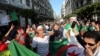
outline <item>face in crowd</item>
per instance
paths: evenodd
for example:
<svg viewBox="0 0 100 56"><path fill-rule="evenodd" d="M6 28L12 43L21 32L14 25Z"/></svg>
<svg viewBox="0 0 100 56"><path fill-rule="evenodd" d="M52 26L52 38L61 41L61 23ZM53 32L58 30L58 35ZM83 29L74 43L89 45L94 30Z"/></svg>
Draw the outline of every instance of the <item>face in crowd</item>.
<svg viewBox="0 0 100 56"><path fill-rule="evenodd" d="M44 29L43 26L38 26L37 29L37 33L39 34L43 34L44 33Z"/></svg>
<svg viewBox="0 0 100 56"><path fill-rule="evenodd" d="M18 34L24 34L24 29L22 28L20 28L17 30Z"/></svg>
<svg viewBox="0 0 100 56"><path fill-rule="evenodd" d="M54 30L59 30L59 26L60 27L58 24L54 24Z"/></svg>
<svg viewBox="0 0 100 56"><path fill-rule="evenodd" d="M73 21L76 21L76 17L70 17L70 21L69 21L72 25Z"/></svg>
<svg viewBox="0 0 100 56"><path fill-rule="evenodd" d="M94 21L90 23L92 24L91 25L95 27L95 25L96 25Z"/></svg>
<svg viewBox="0 0 100 56"><path fill-rule="evenodd" d="M100 45L100 32L94 31L90 32L86 32L83 37L85 43L85 47L89 49L94 52Z"/></svg>

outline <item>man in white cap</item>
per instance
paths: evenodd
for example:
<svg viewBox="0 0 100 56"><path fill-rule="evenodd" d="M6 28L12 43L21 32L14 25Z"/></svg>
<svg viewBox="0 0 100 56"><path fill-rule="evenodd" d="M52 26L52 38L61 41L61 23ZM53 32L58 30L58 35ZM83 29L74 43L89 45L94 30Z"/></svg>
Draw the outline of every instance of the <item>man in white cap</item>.
<svg viewBox="0 0 100 56"><path fill-rule="evenodd" d="M79 45L80 48L80 45L77 40L76 37L76 35L80 34L79 33L78 29L78 25L76 21L77 21L77 18L75 17L70 17L69 21L66 25L64 30L63 33L64 38L67 38L69 42L69 44L72 44Z"/></svg>
<svg viewBox="0 0 100 56"><path fill-rule="evenodd" d="M63 35L65 38L69 36L67 35L66 37L66 32L68 32L71 28L72 23L76 21L77 21L76 17L70 17L69 22L65 25L65 29L64 30Z"/></svg>
<svg viewBox="0 0 100 56"><path fill-rule="evenodd" d="M32 45L33 49L34 47L34 51L36 48L36 52L41 56L46 56L48 54L49 50L49 36L46 36L44 33L44 27L40 25L40 26L37 27L37 35L33 38Z"/></svg>

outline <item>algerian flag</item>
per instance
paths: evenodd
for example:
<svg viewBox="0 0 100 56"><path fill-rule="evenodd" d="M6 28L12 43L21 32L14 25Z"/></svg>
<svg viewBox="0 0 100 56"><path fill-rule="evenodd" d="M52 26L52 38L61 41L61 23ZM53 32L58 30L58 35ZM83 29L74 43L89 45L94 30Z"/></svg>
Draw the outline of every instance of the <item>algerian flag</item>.
<svg viewBox="0 0 100 56"><path fill-rule="evenodd" d="M84 56L84 49L82 48L77 47L79 46L71 46L73 47L69 47L66 52L66 56Z"/></svg>
<svg viewBox="0 0 100 56"><path fill-rule="evenodd" d="M56 56L63 56L63 55L66 56L84 56L84 48L80 48L76 45L70 44L72 45L67 45L60 48L57 53ZM64 55L64 54L65 54L66 55Z"/></svg>
<svg viewBox="0 0 100 56"><path fill-rule="evenodd" d="M49 51L51 56L56 56L57 51L63 46L68 45L68 39L66 39L68 38L64 39L60 41L56 41L50 42L49 47Z"/></svg>
<svg viewBox="0 0 100 56"><path fill-rule="evenodd" d="M39 56L39 55L28 49L26 47L19 44L14 40L12 40L8 46L9 50L10 50L11 56Z"/></svg>
<svg viewBox="0 0 100 56"><path fill-rule="evenodd" d="M11 21L15 21L18 20L18 17L15 11L14 11L10 14L11 20Z"/></svg>

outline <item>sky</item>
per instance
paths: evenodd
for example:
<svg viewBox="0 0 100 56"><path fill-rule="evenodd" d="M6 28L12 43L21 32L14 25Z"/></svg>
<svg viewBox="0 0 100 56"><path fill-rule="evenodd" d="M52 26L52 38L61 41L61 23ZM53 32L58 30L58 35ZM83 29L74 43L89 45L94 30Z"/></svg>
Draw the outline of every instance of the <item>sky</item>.
<svg viewBox="0 0 100 56"><path fill-rule="evenodd" d="M63 0L50 0L50 2L54 11L56 14L56 15L60 15L61 11L61 7L63 2Z"/></svg>

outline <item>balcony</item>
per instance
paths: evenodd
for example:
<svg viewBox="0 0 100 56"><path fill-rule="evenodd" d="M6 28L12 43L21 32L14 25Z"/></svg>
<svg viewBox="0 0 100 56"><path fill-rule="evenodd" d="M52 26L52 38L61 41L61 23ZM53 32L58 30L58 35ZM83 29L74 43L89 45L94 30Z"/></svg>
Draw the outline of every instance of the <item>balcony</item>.
<svg viewBox="0 0 100 56"><path fill-rule="evenodd" d="M26 3L25 8L28 9L32 9L32 0L26 0Z"/></svg>
<svg viewBox="0 0 100 56"><path fill-rule="evenodd" d="M9 0L0 0L0 3L5 4L9 4Z"/></svg>
<svg viewBox="0 0 100 56"><path fill-rule="evenodd" d="M25 8L24 4L21 3L17 0L12 1L14 0L8 0L10 1L10 5L20 8L24 9Z"/></svg>

